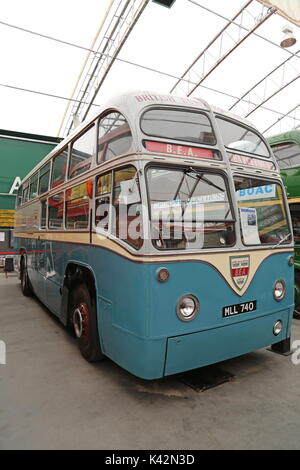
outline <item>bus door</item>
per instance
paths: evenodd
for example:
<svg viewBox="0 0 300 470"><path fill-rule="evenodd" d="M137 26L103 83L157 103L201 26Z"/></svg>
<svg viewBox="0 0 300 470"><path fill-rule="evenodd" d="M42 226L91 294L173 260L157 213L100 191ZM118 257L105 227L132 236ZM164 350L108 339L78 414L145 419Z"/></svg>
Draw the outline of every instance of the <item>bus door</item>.
<svg viewBox="0 0 300 470"><path fill-rule="evenodd" d="M45 265L45 234L42 230L46 230L47 206L47 199L42 199L40 203L40 215L39 230L37 238L35 247L34 264L35 275L33 281L33 287L39 298L44 302L46 301L45 292L45 278L46 274Z"/></svg>
<svg viewBox="0 0 300 470"><path fill-rule="evenodd" d="M57 277L55 269L55 248L52 241L40 239L38 243L37 258L37 277L36 281L38 294L40 298L46 305L51 306L51 310L58 313L60 312L60 285L57 285Z"/></svg>
<svg viewBox="0 0 300 470"><path fill-rule="evenodd" d="M64 218L64 193L60 192L48 198L48 230L51 235L52 241L46 241L43 246L44 266L44 274L45 288L46 304L51 305L51 309L54 313L59 314L61 309L61 290L63 274L64 258L64 254L62 247L61 239L64 228L63 222Z"/></svg>
<svg viewBox="0 0 300 470"><path fill-rule="evenodd" d="M39 252L38 246L39 244L39 240L33 238L31 241L30 259L30 263L29 264L27 260L27 269L30 268L30 278L32 285L33 283L33 288L38 282L38 272Z"/></svg>
<svg viewBox="0 0 300 470"><path fill-rule="evenodd" d="M46 273L46 261L45 257L46 247L47 242L39 237L38 239L36 255L36 290L40 299L44 302L46 302L46 291L45 287Z"/></svg>
<svg viewBox="0 0 300 470"><path fill-rule="evenodd" d="M61 257L63 257L62 251L59 247L60 245L51 241L47 241L45 245L45 261L46 275L45 279L46 297L46 302L56 314L60 314L61 304L61 292L62 278L60 266L61 264Z"/></svg>

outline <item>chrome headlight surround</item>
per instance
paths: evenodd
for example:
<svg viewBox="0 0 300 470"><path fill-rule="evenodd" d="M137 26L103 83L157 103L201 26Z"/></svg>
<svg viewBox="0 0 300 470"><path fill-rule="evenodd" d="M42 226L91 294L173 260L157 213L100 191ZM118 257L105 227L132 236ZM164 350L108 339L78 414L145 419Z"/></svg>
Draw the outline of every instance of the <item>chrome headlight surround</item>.
<svg viewBox="0 0 300 470"><path fill-rule="evenodd" d="M281 320L277 320L274 325L273 328L273 334L276 336L278 336L281 332L283 328L283 324Z"/></svg>
<svg viewBox="0 0 300 470"><path fill-rule="evenodd" d="M194 295L190 294L186 294L182 296L181 296L178 301L176 305L176 313L178 317L181 321L187 322L193 320L198 314L200 309L200 305L199 301Z"/></svg>
<svg viewBox="0 0 300 470"><path fill-rule="evenodd" d="M284 280L280 279L278 281L277 279L273 286L273 296L276 301L281 301L284 297L286 293L286 285Z"/></svg>

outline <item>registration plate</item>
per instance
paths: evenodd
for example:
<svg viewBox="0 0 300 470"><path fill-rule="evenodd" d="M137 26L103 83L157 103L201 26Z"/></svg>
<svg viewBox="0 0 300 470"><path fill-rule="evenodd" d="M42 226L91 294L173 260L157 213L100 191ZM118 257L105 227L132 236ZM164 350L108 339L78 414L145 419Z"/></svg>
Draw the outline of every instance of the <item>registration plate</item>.
<svg viewBox="0 0 300 470"><path fill-rule="evenodd" d="M256 310L256 307L257 301L255 300L251 301L245 302L244 303L236 304L224 307L223 306L222 312L222 316L225 317L229 317L240 314L245 313L251 312Z"/></svg>

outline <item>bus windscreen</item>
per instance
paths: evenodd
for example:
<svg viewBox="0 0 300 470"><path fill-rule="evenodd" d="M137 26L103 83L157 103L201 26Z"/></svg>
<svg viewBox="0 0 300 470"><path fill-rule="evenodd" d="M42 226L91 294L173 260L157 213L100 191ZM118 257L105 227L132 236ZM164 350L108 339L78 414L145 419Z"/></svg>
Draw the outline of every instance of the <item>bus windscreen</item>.
<svg viewBox="0 0 300 470"><path fill-rule="evenodd" d="M176 109L170 109L159 108L146 111L141 118L141 128L144 133L151 136L195 143L198 144L203 144L212 145L216 144L216 139L209 118L204 114L199 112Z"/></svg>
<svg viewBox="0 0 300 470"><path fill-rule="evenodd" d="M197 249L227 246L231 246L235 242L234 223L230 201L224 176L220 174L206 171L198 171L191 168L174 169L170 168L150 167L147 172L148 191L149 197L152 235L152 242L157 249Z"/></svg>
<svg viewBox="0 0 300 470"><path fill-rule="evenodd" d="M231 149L247 153L269 158L270 157L270 153L268 148L258 133L255 132L250 129L239 124L222 118L217 117L217 121L222 137L224 144L227 149Z"/></svg>
<svg viewBox="0 0 300 470"><path fill-rule="evenodd" d="M285 143L272 147L272 148L278 164L281 169L298 166L300 165L300 146L295 143Z"/></svg>
<svg viewBox="0 0 300 470"><path fill-rule="evenodd" d="M237 201L238 205L242 239L245 245L262 245L282 243L289 244L291 240L289 224L287 218L283 195L283 190L280 184L274 181L253 178L246 176L236 176L234 178Z"/></svg>

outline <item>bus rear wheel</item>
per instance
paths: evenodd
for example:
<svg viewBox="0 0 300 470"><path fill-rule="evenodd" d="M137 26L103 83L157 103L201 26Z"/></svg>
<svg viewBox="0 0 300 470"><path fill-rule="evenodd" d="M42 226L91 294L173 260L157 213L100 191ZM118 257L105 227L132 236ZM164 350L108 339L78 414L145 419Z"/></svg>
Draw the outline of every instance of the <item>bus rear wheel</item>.
<svg viewBox="0 0 300 470"><path fill-rule="evenodd" d="M31 296L33 292L30 283L27 271L27 269L24 258L23 260L22 258L21 265L20 273L21 289L24 296Z"/></svg>
<svg viewBox="0 0 300 470"><path fill-rule="evenodd" d="M300 273L299 271L295 269L295 303L294 318L299 319L300 319Z"/></svg>
<svg viewBox="0 0 300 470"><path fill-rule="evenodd" d="M71 296L70 310L69 314L70 316L69 320L73 327L80 351L83 357L90 362L95 362L103 359L99 338L97 319L95 304L87 287L83 282L72 289Z"/></svg>

